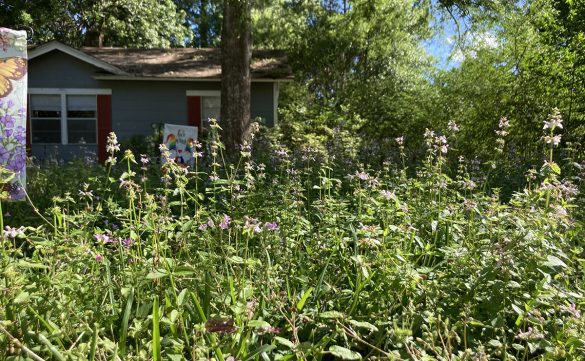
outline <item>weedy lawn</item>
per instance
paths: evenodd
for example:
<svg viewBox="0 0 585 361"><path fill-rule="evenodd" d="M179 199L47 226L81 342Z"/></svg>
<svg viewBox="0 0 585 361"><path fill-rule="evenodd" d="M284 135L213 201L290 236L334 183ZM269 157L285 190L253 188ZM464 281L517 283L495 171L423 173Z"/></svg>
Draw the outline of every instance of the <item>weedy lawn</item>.
<svg viewBox="0 0 585 361"><path fill-rule="evenodd" d="M113 134L108 147L111 157L106 167L76 163L30 168L27 203L2 203L2 251L0 258L0 360L274 360L388 359L393 360L582 360L585 354L584 277L583 224L577 205L582 204L577 184L564 177L554 159L557 125L551 116L544 140L550 152L542 168L529 174L525 187L503 201L497 189L489 189L484 173L471 170L472 163L451 154L447 137L428 131L426 159L415 167L400 161L378 165L356 164L342 158L326 157L314 149L291 150L268 138L243 146L241 158L231 164L224 161L216 123L210 123L210 135L203 148L197 145L197 165L186 170L169 160L161 166L154 158L121 152ZM404 161L404 139L398 138L397 150Z"/></svg>

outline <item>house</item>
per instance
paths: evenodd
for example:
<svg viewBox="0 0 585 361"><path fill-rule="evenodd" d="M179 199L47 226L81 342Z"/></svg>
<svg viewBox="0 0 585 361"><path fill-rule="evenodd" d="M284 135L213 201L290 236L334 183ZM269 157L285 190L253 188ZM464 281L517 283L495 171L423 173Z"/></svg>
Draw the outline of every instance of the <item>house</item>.
<svg viewBox="0 0 585 361"><path fill-rule="evenodd" d="M30 49L28 55L28 86L29 98L28 141L32 155L39 159L44 159L56 153L61 159L70 159L88 152L95 154L103 161L106 157L105 143L109 132L114 131L121 140L133 136L146 136L152 134L154 128L164 123L204 127L203 119L219 116L221 96L221 56L220 49L178 48L168 49L86 48L76 49L55 41ZM254 50L251 65L251 114L253 118L259 117L269 126L277 123L277 110L280 84L292 80L291 71L282 52L273 50Z"/></svg>

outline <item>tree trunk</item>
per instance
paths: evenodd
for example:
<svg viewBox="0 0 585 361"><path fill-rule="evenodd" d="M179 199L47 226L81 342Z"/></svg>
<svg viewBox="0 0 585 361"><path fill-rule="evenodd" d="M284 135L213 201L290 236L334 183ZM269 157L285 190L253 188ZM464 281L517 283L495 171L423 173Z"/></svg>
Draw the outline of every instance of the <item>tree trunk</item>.
<svg viewBox="0 0 585 361"><path fill-rule="evenodd" d="M221 104L220 123L223 130L223 138L228 156L235 157L238 153L240 146L247 137L251 121L250 108L250 64L252 51L251 24L251 17L249 0L223 0L223 20L221 38L221 51L222 55L221 66L222 73L221 78Z"/></svg>

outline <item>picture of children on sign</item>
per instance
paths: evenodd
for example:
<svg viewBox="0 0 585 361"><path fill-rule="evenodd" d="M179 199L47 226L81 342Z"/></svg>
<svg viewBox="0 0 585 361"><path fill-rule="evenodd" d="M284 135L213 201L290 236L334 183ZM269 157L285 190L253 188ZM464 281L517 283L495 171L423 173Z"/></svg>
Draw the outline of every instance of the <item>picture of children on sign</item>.
<svg viewBox="0 0 585 361"><path fill-rule="evenodd" d="M26 182L26 138L27 94L27 35L25 31L16 31L5 28L0 28L0 186L0 199L19 200L24 198L24 186Z"/></svg>
<svg viewBox="0 0 585 361"><path fill-rule="evenodd" d="M170 158L175 160L176 163L186 166L194 166L194 159L193 155L195 142L198 136L198 127L185 126L169 124L164 124L163 140L168 149L171 154Z"/></svg>

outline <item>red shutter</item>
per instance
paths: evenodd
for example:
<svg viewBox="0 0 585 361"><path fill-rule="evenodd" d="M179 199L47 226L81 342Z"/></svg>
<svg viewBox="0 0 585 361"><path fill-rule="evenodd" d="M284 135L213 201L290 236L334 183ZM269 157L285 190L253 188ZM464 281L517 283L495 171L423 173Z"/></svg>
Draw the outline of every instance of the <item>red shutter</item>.
<svg viewBox="0 0 585 361"><path fill-rule="evenodd" d="M97 136L98 150L98 161L103 162L107 159L107 155L106 148L107 138L109 134L112 130L112 112L111 95L97 95L97 114L98 132Z"/></svg>
<svg viewBox="0 0 585 361"><path fill-rule="evenodd" d="M197 126L201 131L201 96L187 96L188 126Z"/></svg>

